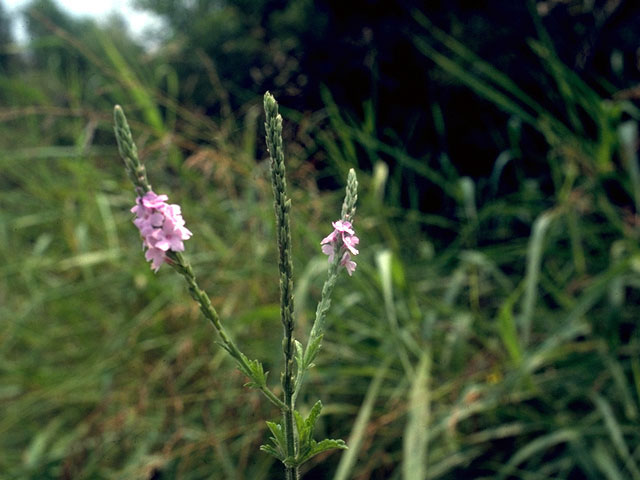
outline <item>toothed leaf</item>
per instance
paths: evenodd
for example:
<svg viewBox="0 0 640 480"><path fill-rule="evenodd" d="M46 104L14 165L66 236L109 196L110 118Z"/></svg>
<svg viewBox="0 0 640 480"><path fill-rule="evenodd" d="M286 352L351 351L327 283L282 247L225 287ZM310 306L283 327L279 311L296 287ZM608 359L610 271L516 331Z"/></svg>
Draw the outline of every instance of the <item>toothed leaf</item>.
<svg viewBox="0 0 640 480"><path fill-rule="evenodd" d="M284 458L281 454L281 453L276 450L273 446L269 445L260 445L260 450L269 454L273 456L279 460L283 462Z"/></svg>
<svg viewBox="0 0 640 480"><path fill-rule="evenodd" d="M296 410L294 410L294 417L298 434L298 438L301 440L301 444L304 437L305 431L305 427L306 423L301 414Z"/></svg>
<svg viewBox="0 0 640 480"><path fill-rule="evenodd" d="M277 448L284 453L285 449L286 442L282 426L278 423L267 421L266 423L273 436L272 440Z"/></svg>
<svg viewBox="0 0 640 480"><path fill-rule="evenodd" d="M319 399L314 405L311 410L306 420L305 421L305 425L311 433L315 427L318 418L321 413L323 407L322 403Z"/></svg>
<svg viewBox="0 0 640 480"><path fill-rule="evenodd" d="M303 362L304 361L305 368L310 368L313 366L313 362L319 351L321 346L322 338L323 340L323 335L320 335L314 339L308 346L304 354Z"/></svg>
<svg viewBox="0 0 640 480"><path fill-rule="evenodd" d="M299 459L299 464L301 464L318 454L329 450L338 449L346 449L348 448L346 444L343 440L325 439L318 443L312 440L310 446L309 450L304 457L300 456Z"/></svg>
<svg viewBox="0 0 640 480"><path fill-rule="evenodd" d="M296 348L295 360L297 365L298 371L302 370L304 368L303 365L303 361L304 355L303 348L302 344L298 341L294 339L295 350Z"/></svg>

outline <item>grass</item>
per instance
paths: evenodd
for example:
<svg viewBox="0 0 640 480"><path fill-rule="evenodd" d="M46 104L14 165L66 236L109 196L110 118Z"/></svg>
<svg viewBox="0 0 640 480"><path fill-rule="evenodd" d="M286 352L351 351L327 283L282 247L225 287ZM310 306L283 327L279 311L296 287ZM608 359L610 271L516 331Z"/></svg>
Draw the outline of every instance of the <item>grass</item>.
<svg viewBox="0 0 640 480"><path fill-rule="evenodd" d="M361 198L356 223L362 241L357 272L336 287L323 349L298 401L304 414L320 396L325 406L317 435L346 439L351 449L315 458L307 468L306 478L365 479L510 478L640 478L640 340L637 329L638 295L637 162L637 112L631 104L602 99L557 61L547 44L531 42L567 109L555 115L445 33L433 29L415 44L453 80L464 84L546 139L550 190L521 168L521 144L510 144L489 178L461 177L444 159L416 158L377 137L373 110L363 119L347 118L326 94L328 128L312 132L314 142L332 158L327 172L315 172L297 155L289 155L298 328L297 338L306 339L326 265L317 245L339 210L339 193L319 191L315 183L320 174L343 178L347 168L360 165ZM226 357L177 276L164 268L155 276L144 261L129 211L134 198L118 159L109 116L114 102L125 105L155 189L181 205L193 237L186 252L231 333L251 356L263 360L275 390L281 365L273 217L266 162L255 158L261 143L259 98L234 119L209 119L183 109L158 88L148 65L132 62L117 46L103 42L85 59L106 58L97 80L105 94L95 94L80 81L65 84L58 71L21 78L2 78L2 84L22 93L14 105L0 109L0 260L0 470L7 479L71 478L276 478L280 467L256 449L268 436L264 422L277 414L257 393L241 387L245 380ZM436 183L446 199L445 213L425 214L419 208L418 179ZM505 171L520 179L516 192L500 193ZM57 104L52 90L67 99L72 107ZM615 200L612 191L623 191L629 205ZM380 160L393 158L393 170Z"/></svg>

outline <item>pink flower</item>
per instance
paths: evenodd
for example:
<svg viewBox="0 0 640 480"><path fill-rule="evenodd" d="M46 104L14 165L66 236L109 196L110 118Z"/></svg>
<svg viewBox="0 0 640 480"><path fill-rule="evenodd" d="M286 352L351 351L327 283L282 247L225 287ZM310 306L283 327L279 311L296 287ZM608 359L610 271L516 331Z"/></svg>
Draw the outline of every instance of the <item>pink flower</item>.
<svg viewBox="0 0 640 480"><path fill-rule="evenodd" d="M164 195L158 195L151 191L136 199L136 205L130 210L137 215L133 222L139 230L143 239L143 249L146 249L145 258L152 263L152 270L157 271L167 260L166 251L184 251L184 241L190 238L193 234L184 226L185 222L181 214L181 209L179 205L167 204L168 197Z"/></svg>
<svg viewBox="0 0 640 480"><path fill-rule="evenodd" d="M340 265L345 267L350 277L355 270L357 264L351 260L351 255L356 255L360 252L356 247L359 243L359 239L356 235L352 225L349 221L343 220L338 220L332 223L334 230L326 237L321 242L322 248L322 252L328 256L328 260L331 264L334 260L337 252L340 256Z"/></svg>
<svg viewBox="0 0 640 480"><path fill-rule="evenodd" d="M152 262L152 268L156 273L160 267L165 261L166 257L165 256L165 252L159 249L151 247L145 252L145 256L146 260Z"/></svg>
<svg viewBox="0 0 640 480"><path fill-rule="evenodd" d="M352 224L347 221L339 220L333 223L334 231L322 240L321 244L325 244L331 242L335 242L342 234L346 233L350 235L354 235L354 232L352 228Z"/></svg>
<svg viewBox="0 0 640 480"><path fill-rule="evenodd" d="M168 200L168 196L164 195L157 195L152 191L148 191L142 198L142 203L144 207L151 208L162 208L167 203L164 203Z"/></svg>
<svg viewBox="0 0 640 480"><path fill-rule="evenodd" d="M174 251L184 251L184 245L182 240L190 237L183 238L183 230L187 230L181 227L177 228L175 224L174 224L166 220L161 228L156 228L151 235L152 235L154 242L154 247L163 251L173 250Z"/></svg>
<svg viewBox="0 0 640 480"><path fill-rule="evenodd" d="M356 255L360 252L354 246L359 244L359 239L358 237L354 235L349 235L351 236L344 236L343 238L343 242L345 246L353 255Z"/></svg>
<svg viewBox="0 0 640 480"><path fill-rule="evenodd" d="M349 235L354 235L354 232L352 228L352 224L348 221L339 220L331 223L336 231L351 234Z"/></svg>
<svg viewBox="0 0 640 480"><path fill-rule="evenodd" d="M350 277L351 276L355 270L355 269L357 265L354 261L351 260L349 252L345 252L341 260L340 264L345 267L345 268Z"/></svg>

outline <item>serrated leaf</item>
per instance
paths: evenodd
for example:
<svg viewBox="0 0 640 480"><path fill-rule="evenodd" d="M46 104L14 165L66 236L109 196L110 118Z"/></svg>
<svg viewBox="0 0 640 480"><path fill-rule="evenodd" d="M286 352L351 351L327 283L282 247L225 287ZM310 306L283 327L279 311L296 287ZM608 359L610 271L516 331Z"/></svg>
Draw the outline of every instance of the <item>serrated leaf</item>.
<svg viewBox="0 0 640 480"><path fill-rule="evenodd" d="M234 353L234 352L225 345L221 343L218 344L230 354L235 361L238 369L245 375L255 381L253 373L250 369L251 367L251 362L244 354L240 353L241 358L245 363L242 362ZM248 364L249 370L247 367Z"/></svg>
<svg viewBox="0 0 640 480"><path fill-rule="evenodd" d="M298 341L294 339L294 343L296 351L295 359L299 370L302 368L304 355L303 348L302 344Z"/></svg>
<svg viewBox="0 0 640 480"><path fill-rule="evenodd" d="M323 407L322 403L319 399L314 405L305 421L305 425L311 434L313 431L318 418L321 413Z"/></svg>
<svg viewBox="0 0 640 480"><path fill-rule="evenodd" d="M306 423L301 414L296 410L293 411L298 435L298 437L300 440L300 444L304 444L303 438L304 439L305 437L305 427Z"/></svg>
<svg viewBox="0 0 640 480"><path fill-rule="evenodd" d="M273 435L272 440L276 448L282 452L286 451L285 450L286 441L282 427L280 424L274 422L266 421L267 426ZM282 457L284 458L284 453L282 453Z"/></svg>
<svg viewBox="0 0 640 480"><path fill-rule="evenodd" d="M286 456L285 451L283 447L284 436L282 434L281 429L279 429L279 425L268 422L271 431L274 435L269 438L273 445L266 444L260 447L261 450L274 456L280 460L284 462Z"/></svg>
<svg viewBox="0 0 640 480"><path fill-rule="evenodd" d="M266 375L264 371L261 363L254 359L250 364L252 374L252 378L254 378L257 383L262 386L266 385Z"/></svg>
<svg viewBox="0 0 640 480"><path fill-rule="evenodd" d="M313 433L317 419L322 411L322 403L320 400L315 403L306 419L304 419L298 411L294 411L299 442L299 449L298 456L303 457L311 450L314 443L312 439Z"/></svg>
<svg viewBox="0 0 640 480"><path fill-rule="evenodd" d="M260 450L269 454L273 456L279 460L283 462L284 458L273 446L266 444L268 445L262 445L260 446Z"/></svg>
<svg viewBox="0 0 640 480"><path fill-rule="evenodd" d="M237 360L237 365L240 371L241 371L253 381L247 383L246 385L253 388L264 388L266 385L266 381L267 373L265 373L262 364L257 360L251 360L242 353L240 354L242 361Z"/></svg>
<svg viewBox="0 0 640 480"><path fill-rule="evenodd" d="M320 350L321 344L324 335L319 335L318 337L314 338L312 342L310 342L304 354L304 364L305 368L309 368L313 365L312 363L315 358Z"/></svg>
<svg viewBox="0 0 640 480"><path fill-rule="evenodd" d="M298 465L302 464L306 459L310 458L309 455L311 451L311 447L312 448L310 444L306 444L305 446L300 445L297 457L298 461Z"/></svg>
<svg viewBox="0 0 640 480"><path fill-rule="evenodd" d="M346 449L348 448L346 444L343 440L339 439L325 439L318 443L312 440L310 450L304 456L299 458L299 464L303 463L320 453L330 450L337 449Z"/></svg>
<svg viewBox="0 0 640 480"><path fill-rule="evenodd" d="M341 439L325 439L315 445L312 450L314 455L332 449L349 449L345 442Z"/></svg>

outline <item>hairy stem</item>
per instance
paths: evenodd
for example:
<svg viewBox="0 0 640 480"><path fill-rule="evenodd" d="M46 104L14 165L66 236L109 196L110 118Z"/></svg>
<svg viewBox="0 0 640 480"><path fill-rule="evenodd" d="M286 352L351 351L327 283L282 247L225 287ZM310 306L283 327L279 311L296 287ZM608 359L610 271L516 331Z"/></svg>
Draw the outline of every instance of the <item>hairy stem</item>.
<svg viewBox="0 0 640 480"><path fill-rule="evenodd" d="M284 400L287 409L283 411L287 459L294 459L297 452L294 428L294 385L293 376L294 354L293 331L294 327L293 276L292 269L290 224L289 217L291 202L287 197L284 158L282 143L282 118L278 112L278 106L273 96L267 91L264 98L266 141L270 157L271 177L274 196L274 202L279 260L281 320L283 325L284 336L282 345L285 365L282 381ZM287 480L297 480L299 474L297 466L290 466L285 462Z"/></svg>
<svg viewBox="0 0 640 480"><path fill-rule="evenodd" d="M317 306L314 322L309 337L307 344L304 350L303 358L295 379L294 393L293 397L294 403L300 391L307 371L312 365L312 363L319 351L324 329L325 319L331 303L331 296L338 277L339 271L340 255L335 255L333 261L329 265L327 278L323 286L320 300ZM356 212L357 192L358 184L356 175L354 170L350 169L348 175L344 198L341 213L341 220L352 222Z"/></svg>
<svg viewBox="0 0 640 480"><path fill-rule="evenodd" d="M251 362L237 347L224 330L219 317L208 296L198 285L191 266L179 252L168 251L166 255L171 260L170 265L185 278L189 286L190 294L199 305L205 317L210 320L222 340L222 345L235 360L239 369L253 381L252 386L258 388L275 405L284 411L288 411L288 406L273 393L266 385L266 378L261 366L258 362ZM124 113L120 105L115 105L114 110L115 133L120 154L125 164L127 174L133 183L138 197L142 197L152 189L148 181L144 165L140 162L130 129Z"/></svg>

